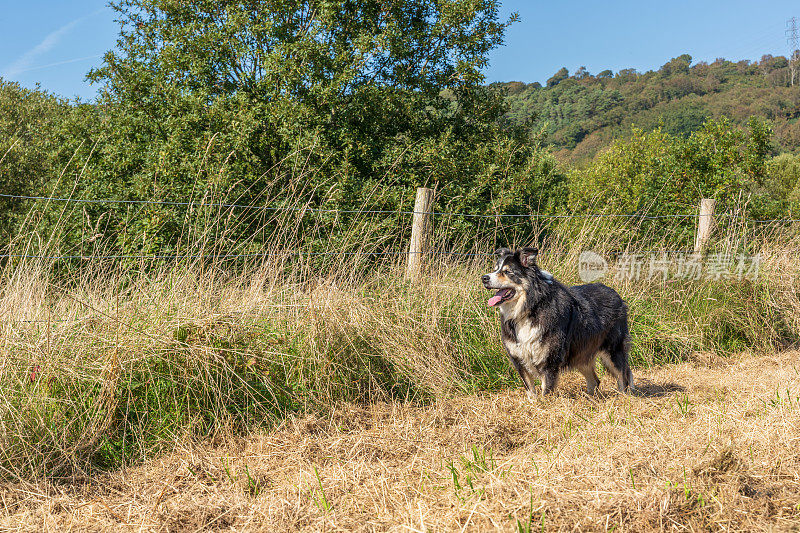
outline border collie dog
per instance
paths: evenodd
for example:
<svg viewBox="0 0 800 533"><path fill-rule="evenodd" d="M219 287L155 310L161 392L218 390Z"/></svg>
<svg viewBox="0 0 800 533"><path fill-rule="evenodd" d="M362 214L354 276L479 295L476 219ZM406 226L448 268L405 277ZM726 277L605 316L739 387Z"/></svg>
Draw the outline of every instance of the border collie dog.
<svg viewBox="0 0 800 533"><path fill-rule="evenodd" d="M501 339L512 364L519 374L527 391L529 399L534 399L534 378L540 378L544 395L554 391L560 371L567 368L578 370L586 378L588 394L594 394L599 381L595 371L595 360L599 356L604 366L616 378L619 391L628 391L634 385L628 358L630 342L626 304L617 292L603 284L597 283L568 287L558 281L548 272L539 268L536 262L537 248L524 248L517 251L503 248L496 252L497 260L494 270L482 276L484 288L497 291L488 301L488 305L499 309L501 321Z"/></svg>

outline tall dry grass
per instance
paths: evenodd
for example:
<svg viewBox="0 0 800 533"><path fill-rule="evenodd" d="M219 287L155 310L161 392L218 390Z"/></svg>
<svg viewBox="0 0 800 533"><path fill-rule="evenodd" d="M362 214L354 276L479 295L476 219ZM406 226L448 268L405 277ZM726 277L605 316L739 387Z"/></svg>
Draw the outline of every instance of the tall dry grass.
<svg viewBox="0 0 800 533"><path fill-rule="evenodd" d="M392 399L419 401L516 385L497 337L497 317L485 304L487 296L477 281L491 261L483 255L448 255L448 251L485 254L498 242L521 244L522 235L541 244L540 264L568 283L577 283L578 256L587 248L611 258L627 251L671 249L669 233L631 229L630 220L594 219L531 228L530 221L505 225L489 220L475 239L455 238L447 216L436 220L438 239L423 279L411 283L403 275L405 256L384 251L401 249L406 229L388 234L374 229L374 214L353 215L325 249L325 235L309 236L307 212L300 208L272 212L255 221L220 212L200 231L190 227L177 251L188 255L183 261L103 260L104 249L93 248L94 258L67 265L49 258L9 260L3 271L0 292L0 473L6 479L85 477L95 470L128 464L169 449L182 439L210 437L270 425L296 411L325 412L341 401L357 402ZM677 361L696 351L770 350L793 343L800 333L800 304L797 297L799 238L786 228L755 232L733 223L719 230L713 252L760 253L763 261L757 280L716 280L606 279L630 304L635 366ZM234 244L234 253L259 249L253 257L229 260L225 225L254 224L261 240ZM44 239L25 234L14 242L21 255L37 252L64 253L55 235Z"/></svg>

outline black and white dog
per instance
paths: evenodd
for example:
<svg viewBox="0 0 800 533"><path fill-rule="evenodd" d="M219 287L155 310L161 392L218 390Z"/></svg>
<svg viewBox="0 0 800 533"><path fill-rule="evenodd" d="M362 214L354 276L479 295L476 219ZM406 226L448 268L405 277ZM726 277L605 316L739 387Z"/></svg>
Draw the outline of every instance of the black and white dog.
<svg viewBox="0 0 800 533"><path fill-rule="evenodd" d="M534 378L540 378L544 395L550 393L555 389L560 371L566 368L576 369L586 377L588 394L593 394L599 382L595 369L595 360L598 355L604 366L616 378L619 391L627 391L633 386L633 378L628 359L630 342L626 304L615 290L599 283L567 287L537 265L536 260L538 249L524 248L515 252L506 248L496 251L497 261L494 271L482 277L483 286L496 292L488 301L488 306L499 308L501 320L501 339L512 363L522 379L530 399L534 398Z"/></svg>

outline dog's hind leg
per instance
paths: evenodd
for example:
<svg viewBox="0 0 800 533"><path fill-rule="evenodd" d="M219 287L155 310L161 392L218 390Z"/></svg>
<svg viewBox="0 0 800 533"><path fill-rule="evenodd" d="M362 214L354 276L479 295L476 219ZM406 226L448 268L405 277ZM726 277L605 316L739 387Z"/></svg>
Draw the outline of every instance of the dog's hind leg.
<svg viewBox="0 0 800 533"><path fill-rule="evenodd" d="M610 353L604 349L601 349L597 354L607 372L617 380L618 388L620 387L620 381L622 374L621 370L612 361Z"/></svg>
<svg viewBox="0 0 800 533"><path fill-rule="evenodd" d="M629 365L629 352L630 342L627 324L620 327L615 328L614 335L605 342L598 353L604 366L612 375L617 380L618 390L622 392L630 391L633 386L633 379L632 372Z"/></svg>
<svg viewBox="0 0 800 533"><path fill-rule="evenodd" d="M593 356L591 359L591 363L575 368L586 378L587 392L590 395L594 395L597 387L599 384L599 379L595 370L595 360Z"/></svg>
<svg viewBox="0 0 800 533"><path fill-rule="evenodd" d="M611 375L616 379L619 392L624 392L628 390L632 382L632 374L628 366L626 361L620 361L618 352L612 353L601 351L598 354L604 366Z"/></svg>
<svg viewBox="0 0 800 533"><path fill-rule="evenodd" d="M624 391L631 392L634 388L633 377L629 362L630 345L631 343L629 330L627 320L622 323L620 328L621 336L617 349L611 353L612 359L616 365L620 368L620 372L622 376L621 383L618 379L618 386L620 391Z"/></svg>

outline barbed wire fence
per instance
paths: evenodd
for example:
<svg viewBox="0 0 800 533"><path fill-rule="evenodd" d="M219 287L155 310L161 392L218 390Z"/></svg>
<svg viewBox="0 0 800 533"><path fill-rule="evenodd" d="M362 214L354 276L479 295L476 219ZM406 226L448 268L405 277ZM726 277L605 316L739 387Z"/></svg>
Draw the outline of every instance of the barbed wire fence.
<svg viewBox="0 0 800 533"><path fill-rule="evenodd" d="M732 213L699 212L694 214L602 213L547 214L537 213L518 214L508 213L483 214L435 211L430 201L427 208L410 210L316 208L307 206L264 206L218 202L150 200L103 199L37 196L0 193L0 198L21 201L34 201L52 203L115 205L145 205L175 207L233 209L263 212L290 212L314 214L396 215L413 217L411 244L407 250L381 251L349 251L345 250L241 253L177 254L68 254L0 253L0 259L30 259L54 261L75 260L215 260L299 256L328 256L333 255L382 257L418 256L493 257L493 252L470 252L434 250L430 248L432 234L419 235L418 232L431 233L433 228L432 217L456 217L471 219L532 221L541 220L570 220L619 219L635 221L674 220L696 219L698 228L706 225L710 232L711 224L702 224L704 217L714 221L740 216ZM699 235L694 249L680 249L638 250L637 253L655 253L672 254L701 252L710 239L710 235ZM788 224L800 222L800 219L782 218L778 219L750 219L749 224ZM430 189L420 188L417 192L417 198L423 195L433 196Z"/></svg>
<svg viewBox="0 0 800 533"><path fill-rule="evenodd" d="M635 214L593 213L584 213L557 215L553 214L507 214L503 213L489 214L477 214L435 211L397 210L378 210L354 209L348 210L290 206L258 206L242 204L224 203L183 202L151 200L97 199L84 199L0 194L0 198L57 202L105 204L124 204L201 207L239 208L253 210L286 211L304 211L312 213L342 213L365 214L397 214L404 215L425 214L443 216L454 216L480 218L560 218L566 219L575 218L593 218L598 217L617 218L660 219L695 217L700 215L676 214L657 215ZM716 214L717 217L729 216L729 214ZM779 219L783 221L792 221L792 219ZM779 220L769 220L774 222Z"/></svg>
<svg viewBox="0 0 800 533"><path fill-rule="evenodd" d="M702 254L707 247L715 221L742 217L736 213L713 213L713 201L709 211L708 200L703 200L696 214L604 213L544 214L539 213L519 214L499 213L483 214L437 211L433 210L433 193L430 189L420 188L417 192L417 201L413 210L361 209L334 209L303 206L264 206L219 202L107 199L93 199L20 195L0 193L0 197L8 200L74 204L125 205L145 205L200 208L235 209L257 212L272 212L319 213L365 215L395 215L411 217L411 241L404 250L366 250L292 251L245 253L155 254L88 254L0 253L0 260L18 259L23 260L61 261L182 260L203 260L254 259L272 257L288 258L297 256L312 257L325 256L408 257L407 276L412 279L422 275L421 262L424 256L491 257L494 251L474 252L434 250L431 246L435 217L458 217L491 220L512 220L521 224L542 220L581 220L620 219L624 221L690 220L695 223L696 238L694 249L655 249L635 250L634 254ZM0 323L12 323L49 326L60 323L79 322L83 319L6 319L0 316ZM755 224L788 224L800 222L800 219L784 218L746 221Z"/></svg>

